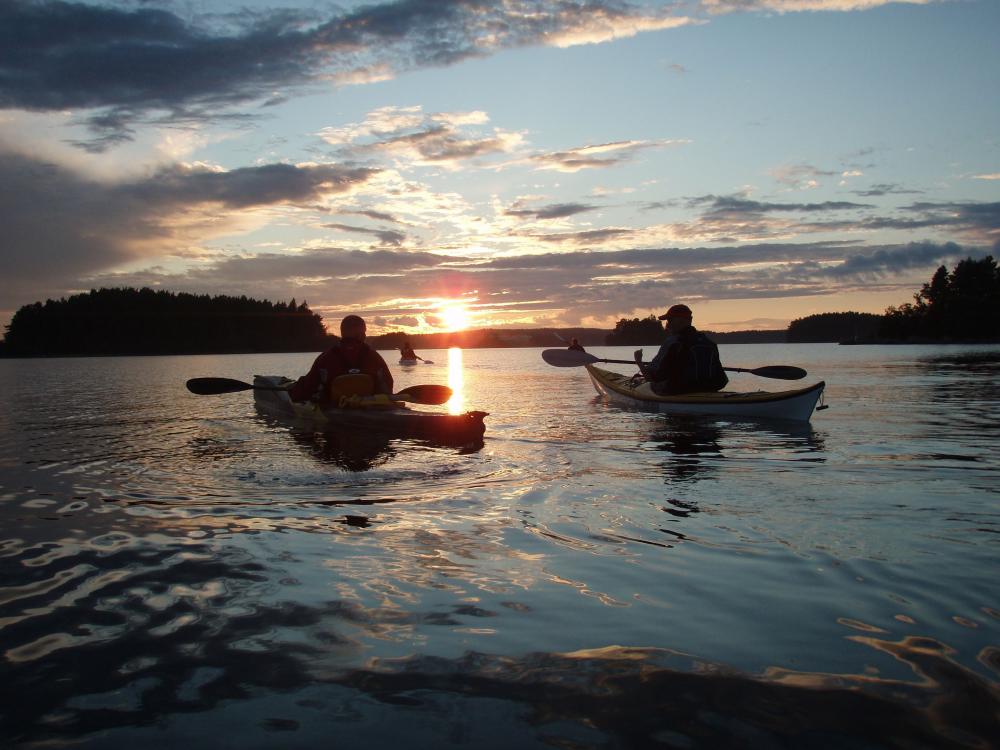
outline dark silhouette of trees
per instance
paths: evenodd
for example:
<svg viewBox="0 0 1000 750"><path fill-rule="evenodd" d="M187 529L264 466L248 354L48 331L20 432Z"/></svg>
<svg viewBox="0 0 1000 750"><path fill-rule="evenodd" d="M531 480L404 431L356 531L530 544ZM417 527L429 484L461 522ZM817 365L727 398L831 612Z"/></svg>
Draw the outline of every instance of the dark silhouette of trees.
<svg viewBox="0 0 1000 750"><path fill-rule="evenodd" d="M656 316L650 315L645 318L622 319L618 321L614 329L605 339L606 345L649 345L662 343L666 337L665 329Z"/></svg>
<svg viewBox="0 0 1000 750"><path fill-rule="evenodd" d="M970 257L960 261L950 273L945 266L939 267L929 283L925 283L914 296L914 302L888 308L879 331L881 337L897 340L941 340L962 341L997 340L1000 336L1000 269L992 255L976 260Z"/></svg>
<svg viewBox="0 0 1000 750"><path fill-rule="evenodd" d="M834 312L816 314L793 320L788 326L787 341L791 343L810 343L852 341L871 338L878 332L883 316L871 313L849 312Z"/></svg>
<svg viewBox="0 0 1000 750"><path fill-rule="evenodd" d="M16 312L6 332L4 354L19 356L50 355L89 355L309 351L324 348L328 339L320 316L309 309L307 303L262 301L246 297L213 296L129 288L98 289L63 299L25 305Z"/></svg>

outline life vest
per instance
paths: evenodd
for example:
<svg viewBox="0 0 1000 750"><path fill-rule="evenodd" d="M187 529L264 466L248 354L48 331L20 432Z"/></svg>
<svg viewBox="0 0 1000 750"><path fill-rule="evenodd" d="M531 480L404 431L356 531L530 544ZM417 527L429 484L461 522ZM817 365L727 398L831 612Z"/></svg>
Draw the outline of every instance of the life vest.
<svg viewBox="0 0 1000 750"><path fill-rule="evenodd" d="M338 403L341 398L348 398L356 396L372 396L375 391L374 379L370 375L363 373L352 373L334 377L328 384L328 393L327 402Z"/></svg>
<svg viewBox="0 0 1000 750"><path fill-rule="evenodd" d="M695 392L712 392L720 390L728 383L728 378L722 368L717 345L702 333L691 327L678 334L678 340L669 349L663 366L657 376L654 391L671 394Z"/></svg>

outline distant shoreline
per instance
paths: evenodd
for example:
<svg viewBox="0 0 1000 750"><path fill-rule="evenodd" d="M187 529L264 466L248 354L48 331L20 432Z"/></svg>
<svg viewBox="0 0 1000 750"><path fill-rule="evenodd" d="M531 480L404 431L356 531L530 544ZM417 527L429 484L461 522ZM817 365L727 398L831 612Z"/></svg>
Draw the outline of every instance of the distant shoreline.
<svg viewBox="0 0 1000 750"><path fill-rule="evenodd" d="M0 359L45 359L135 357L197 356L260 355L291 354L319 354L321 350L314 349L274 351L240 350L207 352L179 352L134 353L130 352L108 353L39 354L26 355L8 354L0 353ZM1000 345L1000 338L991 340L953 340L945 341L923 340L850 341L788 342L721 342L720 345L732 344L739 345L803 345L824 344L846 346L947 346ZM532 345L454 346L424 347L420 351L445 350L452 348L458 348L466 350L513 349L532 349L561 348ZM609 345L601 344L589 345L593 347L644 347L659 346L659 342L651 342L644 344ZM376 348L378 352L397 352L395 348Z"/></svg>

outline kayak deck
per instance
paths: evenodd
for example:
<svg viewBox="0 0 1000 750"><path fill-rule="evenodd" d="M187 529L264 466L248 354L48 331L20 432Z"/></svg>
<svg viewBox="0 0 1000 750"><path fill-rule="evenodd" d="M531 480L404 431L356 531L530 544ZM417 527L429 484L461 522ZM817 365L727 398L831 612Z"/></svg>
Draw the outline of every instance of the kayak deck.
<svg viewBox="0 0 1000 750"><path fill-rule="evenodd" d="M808 421L823 393L825 382L820 382L804 388L775 392L760 391L750 392L725 391L671 395L661 395L654 392L650 384L642 380L636 382L632 377L600 368L588 364L586 368L598 393L607 398L609 402L661 413L723 415Z"/></svg>
<svg viewBox="0 0 1000 750"><path fill-rule="evenodd" d="M341 408L330 406L321 406L313 402L293 402L285 390L254 390L255 403L259 409L275 417L306 423L319 428L353 429L398 437L418 438L444 444L458 445L482 441L485 431L484 419L487 412L471 411L460 414L447 414L414 410L399 402L394 408ZM286 386L294 382L282 376L265 376L255 375L254 386Z"/></svg>

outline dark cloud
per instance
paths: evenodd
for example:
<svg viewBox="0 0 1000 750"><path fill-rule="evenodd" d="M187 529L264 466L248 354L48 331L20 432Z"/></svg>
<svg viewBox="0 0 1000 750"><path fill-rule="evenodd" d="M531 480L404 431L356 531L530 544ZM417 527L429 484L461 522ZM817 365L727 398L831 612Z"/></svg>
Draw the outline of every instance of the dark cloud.
<svg viewBox="0 0 1000 750"><path fill-rule="evenodd" d="M566 203L552 204L535 208L525 208L519 203L503 212L505 215L540 220L548 220L565 218L582 213L595 210L600 207L579 203Z"/></svg>
<svg viewBox="0 0 1000 750"><path fill-rule="evenodd" d="M305 204L315 200L323 193L344 193L365 182L378 173L377 169L348 167L333 165L296 166L287 164L273 164L256 167L240 168L224 172L178 167L165 168L148 179L119 185L111 192L121 196L135 196L152 205L164 205L216 203L231 209L282 203Z"/></svg>
<svg viewBox="0 0 1000 750"><path fill-rule="evenodd" d="M976 251L961 247L954 243L941 244L924 242L878 249L870 253L859 254L848 257L843 264L831 267L823 271L827 275L837 277L855 277L878 276L889 274L897 274L910 269L929 268L950 260L959 258Z"/></svg>
<svg viewBox="0 0 1000 750"><path fill-rule="evenodd" d="M81 278L148 254L169 255L182 251L187 243L179 235L183 222L199 221L198 212L207 213L213 223L226 218L215 214L214 206L230 212L267 205L308 205L328 193L345 193L369 180L377 171L328 165L296 166L280 164L217 172L201 169L173 167L128 182L108 183L87 178L63 167L0 150L0 256L3 260L3 272L0 276L0 309L79 286Z"/></svg>
<svg viewBox="0 0 1000 750"><path fill-rule="evenodd" d="M627 228L605 228L599 229L560 233L527 233L520 235L548 243L582 245L599 245L610 240L622 239L638 234L639 230Z"/></svg>
<svg viewBox="0 0 1000 750"><path fill-rule="evenodd" d="M1000 240L1000 202L919 202L898 209L898 215L872 217L853 222L820 222L800 227L805 231L878 230L912 231L926 229L945 231L974 243L987 244Z"/></svg>
<svg viewBox="0 0 1000 750"><path fill-rule="evenodd" d="M357 211L349 212L349 214L363 216L374 220L385 221L395 223L401 223L399 219L388 213L371 210L359 210Z"/></svg>
<svg viewBox="0 0 1000 750"><path fill-rule="evenodd" d="M406 237L405 233L393 230L381 230L336 223L322 225L325 227L347 232L371 235L377 237L382 245L400 246L405 241Z"/></svg>
<svg viewBox="0 0 1000 750"><path fill-rule="evenodd" d="M186 20L164 8L99 5L51 0L7 0L0 4L0 107L40 111L86 110L94 139L81 145L97 151L132 137L132 124L152 114L167 121L214 118L231 105L259 102L263 107L275 103L275 93L317 82L326 74L359 74L376 69L400 70L450 64L465 58L489 55L500 49L565 40L566 35L585 30L588 23L633 34L638 28L658 28L665 22L617 0L544 0L532 13L486 0L403 0L369 5L332 17L281 10Z"/></svg>
<svg viewBox="0 0 1000 750"><path fill-rule="evenodd" d="M878 197L893 194L922 194L924 191L906 188L895 183L879 183L872 185L869 189L853 191L855 195L862 197Z"/></svg>
<svg viewBox="0 0 1000 750"><path fill-rule="evenodd" d="M761 214L771 212L819 212L874 208L872 204L863 204L844 201L829 201L818 203L769 203L751 200L736 196L719 196L709 195L689 199L688 206L694 208L706 206L709 214Z"/></svg>

